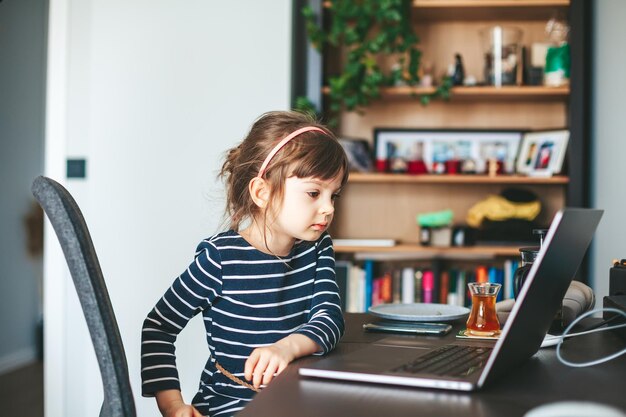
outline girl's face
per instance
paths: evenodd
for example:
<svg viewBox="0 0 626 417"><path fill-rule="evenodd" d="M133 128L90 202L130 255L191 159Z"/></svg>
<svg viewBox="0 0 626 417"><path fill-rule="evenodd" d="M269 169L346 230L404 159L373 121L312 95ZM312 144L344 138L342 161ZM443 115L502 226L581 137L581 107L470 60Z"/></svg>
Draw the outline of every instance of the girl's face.
<svg viewBox="0 0 626 417"><path fill-rule="evenodd" d="M295 240L316 241L326 229L327 230L333 218L334 212L334 203L340 192L342 175L330 180L323 180L311 177L306 178L288 177L285 183L283 201L271 227L273 236L280 239L289 238Z"/></svg>

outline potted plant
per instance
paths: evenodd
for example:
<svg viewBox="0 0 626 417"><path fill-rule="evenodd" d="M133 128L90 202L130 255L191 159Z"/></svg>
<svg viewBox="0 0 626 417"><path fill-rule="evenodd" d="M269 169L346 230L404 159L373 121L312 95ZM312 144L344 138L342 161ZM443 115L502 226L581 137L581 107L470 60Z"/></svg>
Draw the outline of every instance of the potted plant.
<svg viewBox="0 0 626 417"><path fill-rule="evenodd" d="M314 10L308 5L302 9L306 20L308 37L316 49L321 50L328 46L341 49L345 53L343 65L339 73L332 75L328 78L330 125L336 125L338 115L342 110L362 112L372 102L381 98L381 88L402 84L414 86L420 82L419 72L421 52L418 48L419 39L413 30L411 17L412 7L412 0L334 0L328 3L330 22L326 27L321 27L317 24ZM433 93L419 95L421 102L426 105L433 97L448 98L451 85L450 79L445 77ZM301 98L296 105L310 111L310 104ZM383 64L391 57L394 62L391 66Z"/></svg>

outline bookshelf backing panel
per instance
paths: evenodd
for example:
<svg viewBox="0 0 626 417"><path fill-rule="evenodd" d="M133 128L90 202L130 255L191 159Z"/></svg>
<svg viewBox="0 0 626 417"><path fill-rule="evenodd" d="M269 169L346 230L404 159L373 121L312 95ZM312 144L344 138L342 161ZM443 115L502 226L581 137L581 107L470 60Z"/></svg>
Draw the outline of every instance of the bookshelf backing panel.
<svg viewBox="0 0 626 417"><path fill-rule="evenodd" d="M566 108L565 103L556 101L495 102L491 101L461 102L453 101L447 102L434 101L425 107L416 100L408 98L398 100L373 103L363 114L351 112L342 114L341 123L341 136L355 138L362 138L373 142L373 132L375 128L464 129L518 129L523 130L560 129L567 125Z"/></svg>
<svg viewBox="0 0 626 417"><path fill-rule="evenodd" d="M536 220L542 224L548 224L554 215L565 203L565 188L561 185L526 185L522 186L505 184L438 184L374 183L349 183L342 193L341 199L337 203L336 212L331 231L332 236L336 238L378 238L395 239L399 242L408 243L419 243L419 229L416 222L416 214L451 209L454 213L454 224L465 224L465 218L469 209L475 204L481 201L491 194L499 194L504 188L517 187L533 191L542 201L542 212Z"/></svg>
<svg viewBox="0 0 626 417"><path fill-rule="evenodd" d="M466 75L473 75L479 82L483 81L484 55L483 43L480 32L497 24L503 27L512 27L519 28L522 32L520 45L528 46L535 42L546 43L547 39L545 32L546 21L480 21L476 22L458 21L447 21L434 24L415 24L415 30L420 40L419 48L422 52L422 64L430 63L434 66L433 71L437 80L446 72L448 65L454 62L454 54L459 53L462 57Z"/></svg>

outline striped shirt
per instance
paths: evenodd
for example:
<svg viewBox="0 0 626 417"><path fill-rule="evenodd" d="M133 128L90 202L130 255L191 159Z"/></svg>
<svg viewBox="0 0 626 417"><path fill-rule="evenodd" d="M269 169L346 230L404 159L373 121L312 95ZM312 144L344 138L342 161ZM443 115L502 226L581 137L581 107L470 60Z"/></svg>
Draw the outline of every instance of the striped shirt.
<svg viewBox="0 0 626 417"><path fill-rule="evenodd" d="M174 343L178 334L193 316L202 311L210 357L201 376L198 392L191 403L205 416L228 416L243 408L253 398L253 391L230 380L216 369L216 360L224 369L244 380L244 363L255 348L270 345L290 334L297 333L307 336L320 346L319 355L327 353L335 347L343 333L344 327L334 269L334 252L330 236L326 232L315 242L298 241L287 256L278 258L261 252L252 246L236 232L232 230L209 237L198 245L194 260L176 280L148 315L143 325L141 355L142 395L153 396L157 391L180 388L176 363Z"/></svg>

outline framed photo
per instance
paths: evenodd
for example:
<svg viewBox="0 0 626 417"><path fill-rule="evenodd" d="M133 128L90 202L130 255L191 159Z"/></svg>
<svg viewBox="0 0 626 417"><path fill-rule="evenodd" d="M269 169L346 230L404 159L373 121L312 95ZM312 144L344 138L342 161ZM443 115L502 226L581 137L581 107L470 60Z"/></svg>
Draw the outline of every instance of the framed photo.
<svg viewBox="0 0 626 417"><path fill-rule="evenodd" d="M369 143L364 139L359 139L339 138L338 140L344 150L348 159L350 171L365 172L371 172L373 169L373 165L371 157L372 152Z"/></svg>
<svg viewBox="0 0 626 417"><path fill-rule="evenodd" d="M483 174L488 172L490 161L496 162L499 174L512 174L515 170L515 160L523 132L515 130L440 130L394 129L375 129L374 140L374 153L375 169L380 172L435 173L474 173Z"/></svg>
<svg viewBox="0 0 626 417"><path fill-rule="evenodd" d="M556 130L552 131L530 132L523 135L520 151L517 160L517 172L531 176L550 176L561 172L568 142L570 134L568 130Z"/></svg>

